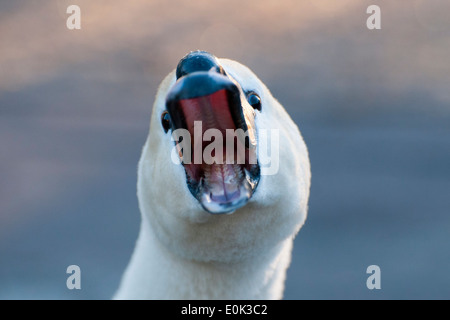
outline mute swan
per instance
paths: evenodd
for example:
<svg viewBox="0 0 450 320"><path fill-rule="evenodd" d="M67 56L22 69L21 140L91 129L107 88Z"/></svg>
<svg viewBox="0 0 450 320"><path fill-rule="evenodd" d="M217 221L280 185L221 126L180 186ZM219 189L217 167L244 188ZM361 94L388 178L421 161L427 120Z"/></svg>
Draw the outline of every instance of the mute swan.
<svg viewBox="0 0 450 320"><path fill-rule="evenodd" d="M139 235L134 252L114 299L282 299L286 272L290 263L293 239L306 220L310 185L310 166L307 148L297 127L284 109L259 79L247 67L232 60L220 59L204 51L195 51L182 58L176 69L165 78L160 86L154 103L149 132L138 167L138 197L142 220ZM245 163L216 165L175 163L173 155L185 157L175 147L172 132L183 127L193 133L193 121L201 121L206 128L233 129L243 128L250 132L245 145ZM270 153L277 155L277 159L271 159L272 163L277 162L276 173L265 170L271 165L261 163L263 130L278 133L279 141L267 147ZM256 164L248 162L252 153L258 159Z"/></svg>

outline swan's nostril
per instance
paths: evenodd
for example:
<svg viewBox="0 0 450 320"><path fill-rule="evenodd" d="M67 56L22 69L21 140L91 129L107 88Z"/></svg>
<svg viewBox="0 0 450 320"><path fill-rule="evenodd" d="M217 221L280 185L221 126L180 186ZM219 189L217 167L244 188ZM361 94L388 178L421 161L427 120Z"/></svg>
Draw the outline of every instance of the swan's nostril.
<svg viewBox="0 0 450 320"><path fill-rule="evenodd" d="M181 59L177 67L176 74L177 79L178 79L188 74L200 71L210 71L212 70L223 75L226 75L225 71L219 63L216 57L208 52L202 51L193 51Z"/></svg>

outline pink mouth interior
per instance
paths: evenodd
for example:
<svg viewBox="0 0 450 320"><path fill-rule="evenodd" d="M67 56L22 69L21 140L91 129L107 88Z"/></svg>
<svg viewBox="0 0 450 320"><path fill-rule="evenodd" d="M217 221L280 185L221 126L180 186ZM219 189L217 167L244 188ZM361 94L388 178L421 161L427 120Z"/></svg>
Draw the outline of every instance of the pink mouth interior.
<svg viewBox="0 0 450 320"><path fill-rule="evenodd" d="M213 128L220 129L224 134L226 129L236 129L234 122L230 113L226 90L223 89L209 95L196 98L180 100L180 102L185 118L188 129L193 135L194 125L194 121L202 121L203 133L208 129Z"/></svg>
<svg viewBox="0 0 450 320"><path fill-rule="evenodd" d="M194 147L194 139L202 139L203 135L206 130L214 128L221 131L224 143L223 148L223 154L226 155L226 129L236 130L235 124L231 115L226 90L220 90L212 94L196 98L180 100L180 105L186 121L187 128L191 134L192 150L192 156L191 163L184 165L187 172L191 179L198 182L202 179L208 189L209 197L213 202L227 203L239 198L241 194L240 184L244 178L243 165L235 164L226 164L225 160L218 163L208 164L204 163L202 156L202 164L195 164L194 161L196 151ZM202 125L202 137L194 137L194 121L201 121ZM240 143L236 138L232 157L237 160L237 144ZM202 152L207 145L212 141L202 141Z"/></svg>

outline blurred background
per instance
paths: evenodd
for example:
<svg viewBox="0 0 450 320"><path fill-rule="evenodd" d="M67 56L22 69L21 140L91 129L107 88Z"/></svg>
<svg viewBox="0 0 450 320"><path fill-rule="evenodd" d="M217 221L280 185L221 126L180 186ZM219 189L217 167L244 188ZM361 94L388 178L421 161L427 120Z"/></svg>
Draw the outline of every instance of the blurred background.
<svg viewBox="0 0 450 320"><path fill-rule="evenodd" d="M285 299L450 299L450 2L446 0L377 1L353 0L164 1L70 0L0 0L0 299L110 299L115 291L132 252L138 232L140 219L136 195L137 162L147 135L152 103L159 83L188 51L200 49L245 63L261 78L285 107L301 130L309 148L313 175L308 221L296 239L292 265L288 272ZM82 30L69 31L66 27L66 8L72 4L80 5ZM82 290L68 290L66 268L72 264L80 265L82 273ZM381 290L366 289L366 268L373 264L381 266ZM381 6L381 30L368 30L366 9L371 3Z"/></svg>

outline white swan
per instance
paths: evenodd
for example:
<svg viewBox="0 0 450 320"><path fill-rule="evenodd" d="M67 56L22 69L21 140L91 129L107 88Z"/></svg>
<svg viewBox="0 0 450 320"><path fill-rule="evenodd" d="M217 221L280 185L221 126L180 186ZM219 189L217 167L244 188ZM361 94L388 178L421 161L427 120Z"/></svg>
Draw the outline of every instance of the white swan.
<svg viewBox="0 0 450 320"><path fill-rule="evenodd" d="M160 85L153 108L149 134L139 163L138 178L138 196L142 219L139 237L133 254L114 299L282 299L286 271L290 263L293 240L306 218L310 184L310 164L306 146L297 127L284 109L259 79L246 67L232 60L218 59L206 52L197 51L191 53L181 60L176 71L171 72ZM195 114L201 120L210 121L209 126L231 125L231 117L236 127L245 126L255 134L257 141L263 130L279 130L279 145L270 147L272 151L279 147L279 173L268 175L260 174L260 168L246 164L232 167L220 166L222 174L204 177L207 165L203 164L193 166L176 164L171 160L174 144L171 135L172 130L181 126L192 126L186 121L192 121L190 114ZM226 101L218 96L205 102L204 96L213 97L218 89L224 89L228 99L225 104L226 116L212 104ZM193 98L194 105L201 103L200 109L186 109L185 98ZM205 106L214 111L207 116L201 113ZM258 146L256 156L260 162L260 156ZM212 123L211 116L219 116Z"/></svg>

